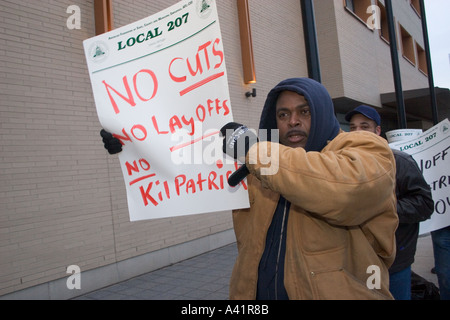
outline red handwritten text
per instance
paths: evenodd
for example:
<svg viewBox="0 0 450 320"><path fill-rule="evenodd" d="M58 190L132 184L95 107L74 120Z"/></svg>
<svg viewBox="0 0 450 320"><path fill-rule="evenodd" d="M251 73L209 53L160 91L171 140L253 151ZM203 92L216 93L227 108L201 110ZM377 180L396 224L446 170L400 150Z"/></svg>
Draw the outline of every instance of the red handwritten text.
<svg viewBox="0 0 450 320"><path fill-rule="evenodd" d="M156 96L158 89L158 81L156 76L154 72L150 70L146 69L142 69L136 73L133 77L133 83L134 91L139 99L144 102L150 101L152 99ZM130 87L127 76L125 76L122 78L126 94L123 94L114 88L110 85L104 80L102 82L105 86L107 92L115 113L119 115L120 111L118 105L112 93L114 93L131 106L134 107L136 106L135 98ZM148 99L141 94L138 86L138 77L141 73L142 76L140 78L150 76L152 82L153 88L152 95ZM149 91L147 87L145 91Z"/></svg>
<svg viewBox="0 0 450 320"><path fill-rule="evenodd" d="M211 70L212 67L210 58L217 58L219 59L212 69L218 69L222 64L224 60L224 52L216 48L220 41L218 38L213 42L209 41L199 46L195 58L195 65L193 68L193 64L189 58L176 57L169 63L169 76L174 82L181 83L188 81L188 76L195 77L203 74L205 70ZM195 89L224 75L224 72L220 72L198 82L181 91L180 94L182 96ZM212 52L212 55L209 53Z"/></svg>
<svg viewBox="0 0 450 320"><path fill-rule="evenodd" d="M189 135L193 136L196 131L195 122L203 123L207 118L215 116L225 116L230 113L230 109L228 105L228 100L221 101L220 99L208 99L206 104L199 104L195 110L195 116L189 117L176 115L172 116L166 124L161 124L158 120L156 116L152 116L151 121L153 128L147 128L140 124L137 124L128 130L124 128L122 130L122 134L112 134L121 141L124 146L126 141L131 142L134 140L141 141L145 141L152 133L148 131L152 129L159 135L173 134L179 130L185 129Z"/></svg>
<svg viewBox="0 0 450 320"><path fill-rule="evenodd" d="M185 174L181 174L175 177L173 181L164 181L162 182L158 180L149 182L139 188L144 206L148 206L150 204L157 206L166 199L170 199L172 195L179 197L182 196L190 195L209 190L209 191L222 190L229 186L226 182L233 171L228 171L221 173L215 170L213 170L206 175L199 173L190 178ZM223 163L220 161L216 164L219 169L223 168ZM244 181L240 183L247 191L247 186Z"/></svg>

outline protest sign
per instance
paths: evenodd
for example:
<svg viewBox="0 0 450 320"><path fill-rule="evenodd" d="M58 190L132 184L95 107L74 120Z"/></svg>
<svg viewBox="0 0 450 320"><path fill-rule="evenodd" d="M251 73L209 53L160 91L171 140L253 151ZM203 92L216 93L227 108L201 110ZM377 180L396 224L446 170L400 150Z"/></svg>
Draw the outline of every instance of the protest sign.
<svg viewBox="0 0 450 320"><path fill-rule="evenodd" d="M213 212L249 207L246 181L233 188L227 185L227 177L238 168L235 162L224 158L219 130L223 125L233 120L227 80L224 51L215 0L186 0L178 3L152 16L84 41L84 47L98 115L102 126L122 142L123 150L119 156L126 186L129 211L131 221Z"/></svg>
<svg viewBox="0 0 450 320"><path fill-rule="evenodd" d="M423 133L423 130L419 129L397 129L399 130L394 130L387 132L386 133L386 137L389 143L392 143L402 141L410 140L415 138L419 136Z"/></svg>
<svg viewBox="0 0 450 320"><path fill-rule="evenodd" d="M423 174L424 178L431 187L435 208L433 215L430 219L420 224L420 234L424 234L450 225L450 121L447 119L440 123L416 138L406 141L402 141L390 144L391 148L406 152L414 158Z"/></svg>

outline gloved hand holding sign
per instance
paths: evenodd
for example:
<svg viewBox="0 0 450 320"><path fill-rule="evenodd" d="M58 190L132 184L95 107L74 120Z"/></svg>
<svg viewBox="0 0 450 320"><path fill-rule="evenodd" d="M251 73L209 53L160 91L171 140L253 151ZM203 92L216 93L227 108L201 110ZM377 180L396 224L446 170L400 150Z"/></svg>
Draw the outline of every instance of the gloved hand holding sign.
<svg viewBox="0 0 450 320"><path fill-rule="evenodd" d="M112 155L115 154L120 153L122 150L122 145L119 139L115 138L112 134L102 129L100 133L101 136L104 144L105 149Z"/></svg>

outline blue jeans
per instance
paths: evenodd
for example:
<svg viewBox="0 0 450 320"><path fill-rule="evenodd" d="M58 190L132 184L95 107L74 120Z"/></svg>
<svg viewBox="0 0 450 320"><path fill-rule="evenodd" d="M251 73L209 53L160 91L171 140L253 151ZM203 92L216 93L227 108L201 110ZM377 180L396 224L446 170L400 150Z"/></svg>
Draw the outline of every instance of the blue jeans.
<svg viewBox="0 0 450 320"><path fill-rule="evenodd" d="M389 289L391 293L396 300L411 300L411 266L410 266L398 272L389 275L390 285Z"/></svg>
<svg viewBox="0 0 450 320"><path fill-rule="evenodd" d="M431 232L432 237L434 254L435 262L435 268L438 279L441 300L450 300L450 227L446 227L446 228Z"/></svg>

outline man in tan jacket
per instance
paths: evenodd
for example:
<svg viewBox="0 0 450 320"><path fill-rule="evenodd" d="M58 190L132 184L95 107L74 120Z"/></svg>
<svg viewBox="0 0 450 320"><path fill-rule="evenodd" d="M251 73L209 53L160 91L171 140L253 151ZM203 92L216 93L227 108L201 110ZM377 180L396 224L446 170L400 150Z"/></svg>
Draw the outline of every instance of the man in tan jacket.
<svg viewBox="0 0 450 320"><path fill-rule="evenodd" d="M221 130L225 134L224 151L234 158L245 157L245 167L239 171L248 173L250 208L233 212L233 219L238 248L238 256L234 267L230 284L230 299L391 299L388 270L395 256L395 233L398 223L395 192L395 164L394 157L386 141L373 133L365 132L343 133L334 114L332 99L324 87L314 80L302 78L284 80L269 93L261 116L260 129L268 130L268 141L258 141L246 127L235 123L228 124ZM279 142L271 142L270 129L279 129ZM270 167L277 170L266 170Z"/></svg>

